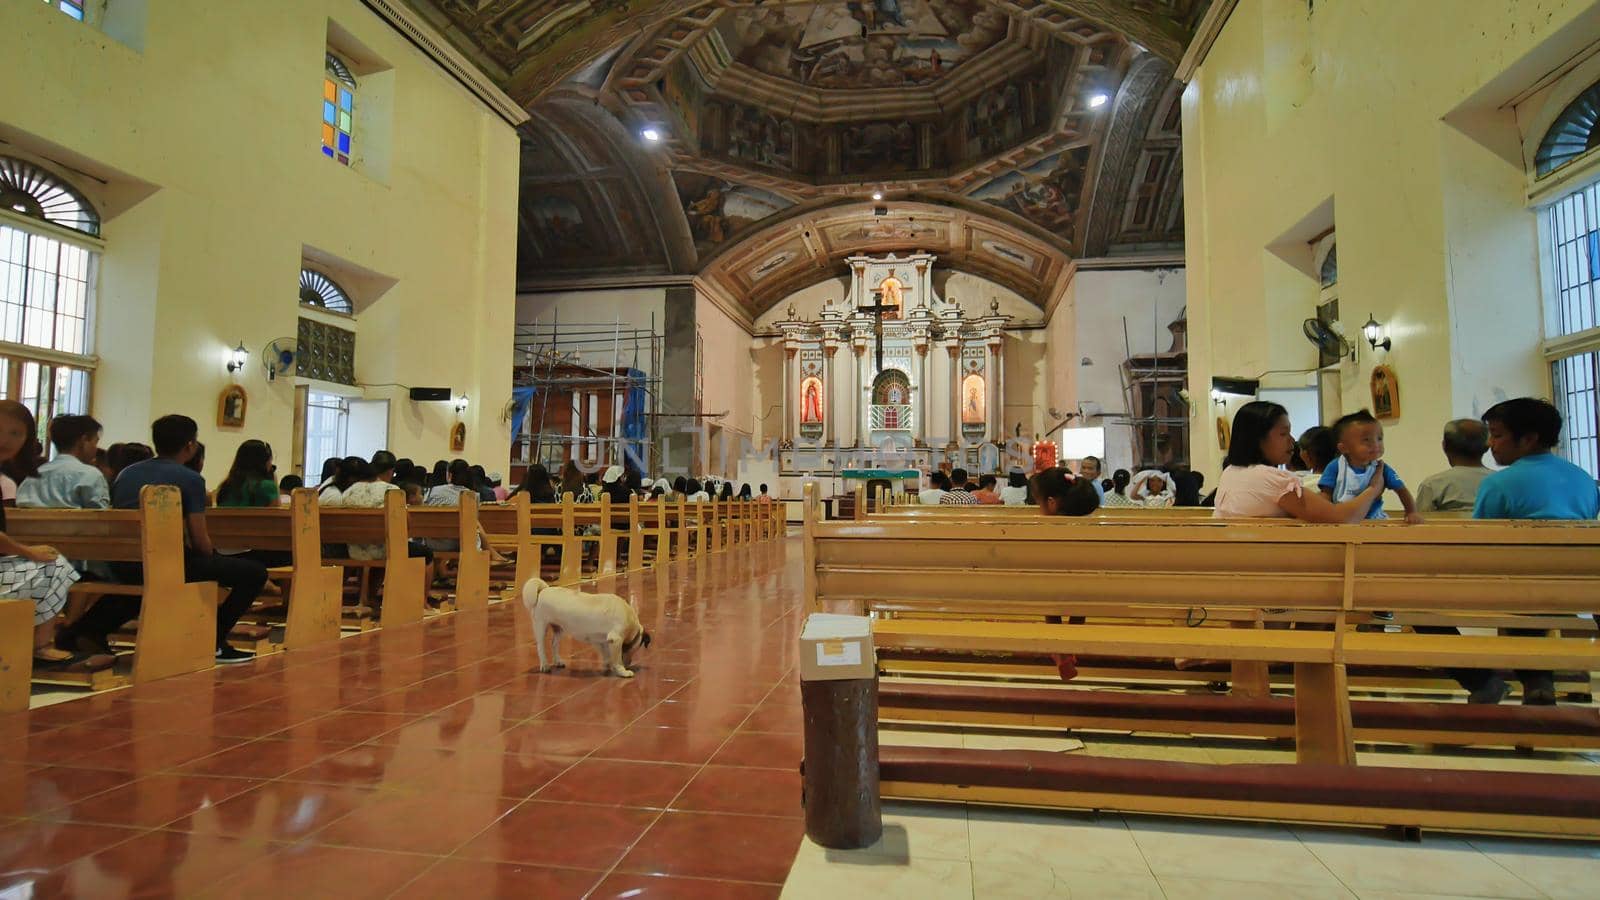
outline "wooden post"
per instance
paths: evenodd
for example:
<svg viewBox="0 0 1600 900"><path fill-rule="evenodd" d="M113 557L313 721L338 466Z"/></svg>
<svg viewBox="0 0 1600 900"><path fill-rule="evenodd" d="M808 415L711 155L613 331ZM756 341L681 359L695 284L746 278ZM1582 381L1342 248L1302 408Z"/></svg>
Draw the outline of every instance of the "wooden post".
<svg viewBox="0 0 1600 900"><path fill-rule="evenodd" d="M384 497L385 572L383 601L379 625L387 627L421 621L426 603L426 579L428 575L426 560L409 557L407 506L403 491L387 491Z"/></svg>
<svg viewBox="0 0 1600 900"><path fill-rule="evenodd" d="M612 506L610 494L601 494L599 505L600 530L598 558L598 575L603 576L615 575L617 566L617 539L612 520Z"/></svg>
<svg viewBox="0 0 1600 900"><path fill-rule="evenodd" d="M515 598L519 598L523 587L533 578L538 577L541 573L542 546L533 541L531 518L531 507L528 492L520 491L511 498L516 530L516 555L513 585L509 593Z"/></svg>
<svg viewBox="0 0 1600 900"><path fill-rule="evenodd" d="M816 574L816 534L818 511L818 488L816 482L805 482L803 490L803 600L807 608L812 612L824 612L819 603L819 595Z"/></svg>
<svg viewBox="0 0 1600 900"><path fill-rule="evenodd" d="M1230 694L1241 698L1254 699L1264 698L1270 695L1269 664L1265 662L1233 660L1230 665ZM1231 624L1233 628L1261 629L1263 625L1259 609L1253 622L1236 621Z"/></svg>
<svg viewBox="0 0 1600 900"><path fill-rule="evenodd" d="M878 754L878 686L876 677L850 680L801 681L804 726L803 800L807 836L820 846L833 849L860 849L874 844L882 835Z"/></svg>
<svg viewBox="0 0 1600 900"><path fill-rule="evenodd" d="M854 506L853 517L855 522L863 522L867 520L866 491L865 486L857 486L853 493Z"/></svg>
<svg viewBox="0 0 1600 900"><path fill-rule="evenodd" d="M337 639L341 632L343 567L322 565L322 543L320 537L320 513L315 489L299 488L292 491L290 508L291 554L294 570L287 607L284 648L290 650L312 646Z"/></svg>
<svg viewBox="0 0 1600 900"><path fill-rule="evenodd" d="M581 579L581 564L583 545L578 535L575 520L574 495L568 491L562 495L562 532L563 536L559 582L562 586L575 584Z"/></svg>
<svg viewBox="0 0 1600 900"><path fill-rule="evenodd" d="M628 508L628 527L627 538L628 542L627 565L624 571L635 572L643 569L644 541L645 530L641 516L641 509L638 496L630 492Z"/></svg>
<svg viewBox="0 0 1600 900"><path fill-rule="evenodd" d="M218 587L215 582L185 583L185 531L179 491L174 486L151 486L141 490L141 541L146 603L142 604L133 668L134 682L144 683L162 678L210 669L215 663Z"/></svg>
<svg viewBox="0 0 1600 900"><path fill-rule="evenodd" d="M33 643L33 617L35 605L32 599L0 599L0 712L20 712L28 709L30 704Z"/></svg>
<svg viewBox="0 0 1600 900"><path fill-rule="evenodd" d="M680 496L675 499L676 529L676 551L673 559L688 559L695 555L689 544L689 538L686 497Z"/></svg>
<svg viewBox="0 0 1600 900"><path fill-rule="evenodd" d="M459 550L457 562L455 601L457 610L480 609L487 606L489 586L489 548L480 544L480 532L478 514L479 499L473 491L465 491L458 496L458 518Z"/></svg>
<svg viewBox="0 0 1600 900"><path fill-rule="evenodd" d="M1295 695L1295 727L1297 762L1342 765L1356 765L1345 665L1341 663L1330 664L1298 663L1294 667Z"/></svg>

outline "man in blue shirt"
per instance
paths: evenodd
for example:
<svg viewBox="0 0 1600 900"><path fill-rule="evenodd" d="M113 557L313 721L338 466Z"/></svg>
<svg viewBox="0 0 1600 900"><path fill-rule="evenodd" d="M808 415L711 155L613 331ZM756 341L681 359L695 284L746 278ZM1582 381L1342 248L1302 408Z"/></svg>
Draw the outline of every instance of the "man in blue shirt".
<svg viewBox="0 0 1600 900"><path fill-rule="evenodd" d="M148 485L172 485L179 489L186 528L185 571L188 582L214 581L229 592L217 610L216 662L225 664L251 661L253 654L235 649L226 642L230 631L259 595L267 579L266 566L249 559L217 555L206 526L207 491L203 477L186 465L198 453L197 423L187 416L167 415L155 421L151 429L156 458L131 465L119 474L110 494L114 509L138 509L141 489ZM72 625L60 631L57 645L70 650L86 644L105 652L109 635L139 613L140 597L110 596L102 598ZM142 566L137 563L116 563L112 570L126 583L142 582Z"/></svg>
<svg viewBox="0 0 1600 900"><path fill-rule="evenodd" d="M1491 452L1498 464L1507 467L1485 478L1479 488L1473 514L1475 519L1593 520L1600 516L1600 488L1586 471L1552 453L1559 440L1563 417L1554 405L1535 398L1518 398L1498 403L1483 414ZM1498 673L1472 669L1457 676L1476 702L1498 702L1508 689ZM1516 674L1522 684L1524 705L1553 705L1555 701L1553 673L1520 669ZM1508 635L1543 636L1542 630L1507 629Z"/></svg>

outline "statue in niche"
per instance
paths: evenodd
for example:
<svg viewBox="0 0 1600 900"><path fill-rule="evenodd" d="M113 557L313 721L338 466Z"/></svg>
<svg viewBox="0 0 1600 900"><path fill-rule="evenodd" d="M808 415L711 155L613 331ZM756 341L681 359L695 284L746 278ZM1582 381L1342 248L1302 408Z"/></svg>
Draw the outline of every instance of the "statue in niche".
<svg viewBox="0 0 1600 900"><path fill-rule="evenodd" d="M821 380L813 376L805 378L802 385L802 399L801 422L805 424L823 423L823 413L821 397Z"/></svg>
<svg viewBox="0 0 1600 900"><path fill-rule="evenodd" d="M895 270L891 270L889 274L880 285L877 292L879 296L878 300L879 304L885 307L892 307L892 311L885 310L885 318L900 318L903 305L903 293L906 286L896 276Z"/></svg>
<svg viewBox="0 0 1600 900"><path fill-rule="evenodd" d="M982 376L972 372L962 379L962 415L961 419L963 424L980 425L985 423L984 381Z"/></svg>

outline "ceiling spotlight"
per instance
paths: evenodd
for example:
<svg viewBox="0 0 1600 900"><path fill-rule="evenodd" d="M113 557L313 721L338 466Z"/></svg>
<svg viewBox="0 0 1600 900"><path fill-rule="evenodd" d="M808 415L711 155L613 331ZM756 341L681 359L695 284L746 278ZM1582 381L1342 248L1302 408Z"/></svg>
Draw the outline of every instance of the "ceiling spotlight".
<svg viewBox="0 0 1600 900"><path fill-rule="evenodd" d="M880 190L874 191L871 195L871 199L875 201L879 201L883 200L884 196L883 192Z"/></svg>
<svg viewBox="0 0 1600 900"><path fill-rule="evenodd" d="M1106 104L1109 100L1109 96L1104 93L1096 93L1089 96L1088 101L1089 109L1098 108Z"/></svg>
<svg viewBox="0 0 1600 900"><path fill-rule="evenodd" d="M652 143L659 143L662 139L662 134L656 127L646 127L641 131L641 135L645 141Z"/></svg>

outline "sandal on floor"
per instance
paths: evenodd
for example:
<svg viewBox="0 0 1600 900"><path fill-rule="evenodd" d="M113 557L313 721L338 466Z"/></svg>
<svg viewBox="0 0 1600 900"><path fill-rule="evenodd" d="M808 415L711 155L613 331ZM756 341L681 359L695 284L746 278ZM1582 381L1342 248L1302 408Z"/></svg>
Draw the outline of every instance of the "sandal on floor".
<svg viewBox="0 0 1600 900"><path fill-rule="evenodd" d="M112 668L115 664L115 656L103 654L79 654L63 660L53 661L34 659L34 672L47 671L61 673L70 673L83 674Z"/></svg>

